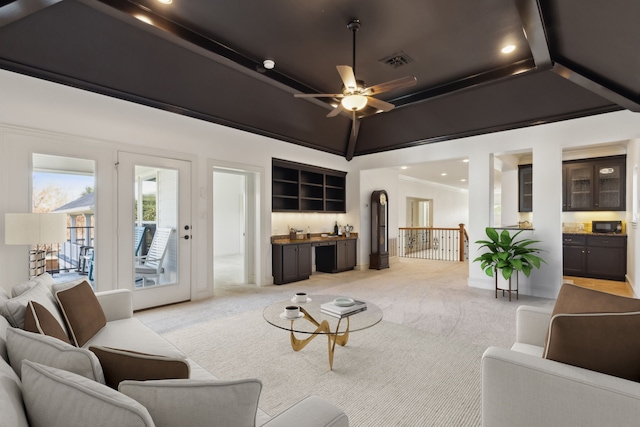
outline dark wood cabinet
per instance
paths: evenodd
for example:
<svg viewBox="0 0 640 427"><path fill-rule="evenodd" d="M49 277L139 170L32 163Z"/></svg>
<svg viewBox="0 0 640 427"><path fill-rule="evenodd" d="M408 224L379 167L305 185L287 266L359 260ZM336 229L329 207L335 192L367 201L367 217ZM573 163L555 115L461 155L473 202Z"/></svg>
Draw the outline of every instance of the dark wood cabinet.
<svg viewBox="0 0 640 427"><path fill-rule="evenodd" d="M623 235L579 235L563 234L563 274L571 276L584 277L621 281L625 280L627 261L627 237Z"/></svg>
<svg viewBox="0 0 640 427"><path fill-rule="evenodd" d="M626 207L626 156L607 157L563 162L563 211L624 211Z"/></svg>
<svg viewBox="0 0 640 427"><path fill-rule="evenodd" d="M333 273L350 270L356 266L356 258L357 239L343 239L320 245L315 246L316 264L316 271Z"/></svg>
<svg viewBox="0 0 640 427"><path fill-rule="evenodd" d="M283 160L272 159L272 212L346 212L346 172L331 170Z"/></svg>
<svg viewBox="0 0 640 427"><path fill-rule="evenodd" d="M580 277L586 273L587 250L586 247L586 235L563 235L563 275L576 276Z"/></svg>
<svg viewBox="0 0 640 427"><path fill-rule="evenodd" d="M533 184L532 175L532 165L531 164L527 165L519 165L518 173L519 185L519 212L532 212L532 198L533 200L532 191Z"/></svg>
<svg viewBox="0 0 640 427"><path fill-rule="evenodd" d="M274 284L283 284L308 279L312 273L311 248L311 243L301 243L299 244L273 244L272 247L273 254L272 259L272 269L274 280Z"/></svg>
<svg viewBox="0 0 640 427"><path fill-rule="evenodd" d="M389 242L388 233L388 193L384 190L379 190L372 193L370 202L371 214L371 242L370 265L370 269L379 269L389 268L389 257L388 246Z"/></svg>
<svg viewBox="0 0 640 427"><path fill-rule="evenodd" d="M626 236L608 236L587 236L587 273L589 277L613 280L624 281L626 272L627 261L626 250L626 244L627 240Z"/></svg>

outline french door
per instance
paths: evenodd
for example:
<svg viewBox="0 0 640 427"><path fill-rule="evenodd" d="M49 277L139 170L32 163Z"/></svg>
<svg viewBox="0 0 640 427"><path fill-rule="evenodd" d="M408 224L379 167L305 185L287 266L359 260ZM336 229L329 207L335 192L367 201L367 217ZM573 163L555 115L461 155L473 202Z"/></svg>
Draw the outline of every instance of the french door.
<svg viewBox="0 0 640 427"><path fill-rule="evenodd" d="M189 300L191 296L191 185L191 163L187 161L125 152L118 152L118 288L130 288L133 292L134 310Z"/></svg>

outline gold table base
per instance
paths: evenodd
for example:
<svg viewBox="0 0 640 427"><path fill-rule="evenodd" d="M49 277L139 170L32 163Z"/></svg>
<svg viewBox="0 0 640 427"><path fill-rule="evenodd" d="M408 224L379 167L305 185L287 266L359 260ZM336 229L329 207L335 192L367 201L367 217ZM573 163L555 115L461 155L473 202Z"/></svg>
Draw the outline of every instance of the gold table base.
<svg viewBox="0 0 640 427"><path fill-rule="evenodd" d="M306 316L303 318L314 324L317 328L307 339L299 339L295 337L293 330L293 324L294 320L291 320L291 330L290 337L293 350L297 352L301 350L318 335L325 334L328 339L328 352L330 369L332 370L334 352L336 344L343 346L347 344L349 336L349 317L346 317L347 321L347 327L345 332L341 334L338 333L342 318L338 320L338 323L334 332L331 331L328 321L324 320L320 323L315 320L304 308L300 308L300 311Z"/></svg>

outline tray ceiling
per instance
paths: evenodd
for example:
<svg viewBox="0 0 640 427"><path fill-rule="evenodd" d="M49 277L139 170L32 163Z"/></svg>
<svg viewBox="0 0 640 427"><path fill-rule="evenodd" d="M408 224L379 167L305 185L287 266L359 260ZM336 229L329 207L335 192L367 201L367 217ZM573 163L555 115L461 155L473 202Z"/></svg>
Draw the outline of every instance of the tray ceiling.
<svg viewBox="0 0 640 427"><path fill-rule="evenodd" d="M20 0L0 2L0 64L1 68L225 125L351 158L355 156L624 109L640 112L640 29L636 19L640 14L640 2L581 0L455 0L443 1L387 0L316 0L312 2L293 0L248 1L173 0L169 5L155 0ZM356 18L363 23L356 37L356 76L369 86L406 76L416 76L416 86L382 94L377 97L397 106L391 111L360 118L354 135L349 114L326 118L335 99L294 99L293 93L340 93L341 81L335 66L352 65L352 35L346 24ZM262 64L265 59L275 60L275 68L267 71ZM505 55L500 49L510 44L516 49Z"/></svg>

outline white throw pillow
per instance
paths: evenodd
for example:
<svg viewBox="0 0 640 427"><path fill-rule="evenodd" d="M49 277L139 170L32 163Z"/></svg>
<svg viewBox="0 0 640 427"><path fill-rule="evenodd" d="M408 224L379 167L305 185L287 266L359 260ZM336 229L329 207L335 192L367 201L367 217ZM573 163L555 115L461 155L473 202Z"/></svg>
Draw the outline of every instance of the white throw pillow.
<svg viewBox="0 0 640 427"><path fill-rule="evenodd" d="M11 296L14 297L18 296L22 294L36 285L40 283L44 285L51 291L51 288L55 283L51 275L46 272L38 276L32 278L20 284L14 286L11 291Z"/></svg>
<svg viewBox="0 0 640 427"><path fill-rule="evenodd" d="M99 427L123 426L132 427L142 427L155 425L148 411L140 404L134 400L106 386L73 373L27 361L23 365L22 375L23 397L28 418L31 426L36 427L80 427L84 426Z"/></svg>
<svg viewBox="0 0 640 427"><path fill-rule="evenodd" d="M249 379L237 381L174 379L171 380L133 381L127 380L120 383L118 390L139 402L147 409L158 427L173 427L181 425L192 427L209 427L213 425L217 427L254 427L262 383L256 379Z"/></svg>
<svg viewBox="0 0 640 427"><path fill-rule="evenodd" d="M49 311L66 331L65 324L57 304L53 295L47 286L41 282L38 283L20 295L17 296L0 303L0 312L9 322L13 327L24 328L24 319L27 305L29 301L33 301L37 302Z"/></svg>
<svg viewBox="0 0 640 427"><path fill-rule="evenodd" d="M19 376L24 359L52 367L66 370L100 383L104 384L105 380L102 368L98 359L94 353L88 350L75 347L56 338L25 331L17 328L7 328L7 352L12 367Z"/></svg>

